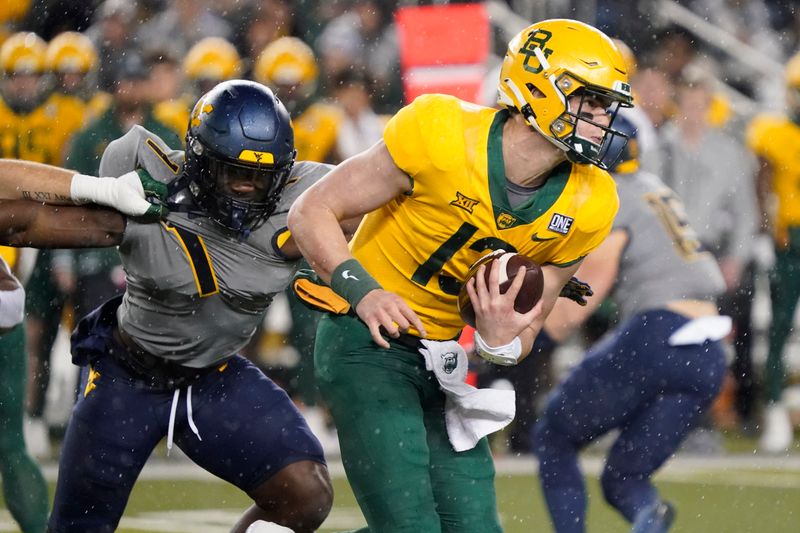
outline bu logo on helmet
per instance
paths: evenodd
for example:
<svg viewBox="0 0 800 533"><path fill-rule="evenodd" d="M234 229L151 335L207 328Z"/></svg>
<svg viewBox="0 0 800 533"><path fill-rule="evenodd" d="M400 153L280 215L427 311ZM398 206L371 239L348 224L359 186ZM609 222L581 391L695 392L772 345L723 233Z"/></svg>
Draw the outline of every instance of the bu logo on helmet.
<svg viewBox="0 0 800 533"><path fill-rule="evenodd" d="M551 39L552 33L546 30L540 29L536 29L530 33L526 41L520 49L519 53L526 55L523 64L523 68L530 73L537 74L543 70L543 66L536 56L534 49L541 48L545 58L549 57L554 51L549 48L545 48L545 44ZM533 58L536 62L537 66L533 68L529 63Z"/></svg>

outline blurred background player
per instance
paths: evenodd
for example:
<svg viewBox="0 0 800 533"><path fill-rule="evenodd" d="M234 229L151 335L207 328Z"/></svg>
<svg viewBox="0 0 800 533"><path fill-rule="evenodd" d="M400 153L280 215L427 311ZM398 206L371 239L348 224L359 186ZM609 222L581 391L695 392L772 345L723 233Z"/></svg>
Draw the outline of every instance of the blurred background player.
<svg viewBox="0 0 800 533"><path fill-rule="evenodd" d="M293 37L281 37L268 45L261 53L253 68L253 79L272 88L284 102L292 117L299 160L322 162L332 162L336 159L335 151L339 127L342 120L342 113L336 106L319 100L317 94L319 71L315 55L311 48L300 39Z"/></svg>
<svg viewBox="0 0 800 533"><path fill-rule="evenodd" d="M50 90L45 76L47 45L34 33L19 32L13 35L0 46L0 67L3 75L0 81L0 157L22 159L51 164L62 164L68 142L75 131L81 127L84 119L83 105L74 98L68 98ZM52 273L51 256L48 251L39 254L36 266L27 287L27 343L29 358L28 411L31 421L26 427L32 452L37 456L46 456L50 453L47 429L42 419L44 408L44 397L49 369L49 355L62 318L62 310L66 296L58 287Z"/></svg>
<svg viewBox="0 0 800 533"><path fill-rule="evenodd" d="M662 502L650 478L674 454L696 420L718 393L727 367L721 340L730 332L730 318L717 316L716 298L724 291L724 280L712 254L706 251L687 220L680 199L655 176L638 171L635 130L623 117L614 123L630 137L628 147L613 170L621 205L609 237L584 260L576 275L595 291L587 306L577 308L570 301L558 301L545 323L538 345L563 341L596 310L606 296L612 295L620 310L621 324L588 351L585 358L549 396L544 411L534 430L534 449L539 461L539 476L552 523L558 533L584 532L588 499L577 457L580 450L614 428L621 431L612 445L600 480L606 500L631 522L635 533L666 533L675 515L671 506Z"/></svg>
<svg viewBox="0 0 800 533"><path fill-rule="evenodd" d="M706 250L716 257L727 289L719 298L720 312L731 317L734 322L733 345L735 352L728 384L736 400L727 412L732 420L718 421L735 427L737 420L746 431L752 431L755 426L755 375L752 359L753 333L751 324L754 278L753 246L757 232L758 207L755 198L755 161L741 139L731 134L727 129L714 126L709 119L715 96L713 83L707 74L687 72L676 82L674 115L661 129L662 179L682 200L688 219ZM693 434L687 445L696 447L697 451L722 452L720 435L712 431L710 421L704 429Z"/></svg>
<svg viewBox="0 0 800 533"><path fill-rule="evenodd" d="M185 78L189 84L188 90L195 98L209 90L219 82L241 76L243 69L242 60L236 48L227 40L217 37L208 37L197 42L187 53L183 60L183 69Z"/></svg>
<svg viewBox="0 0 800 533"><path fill-rule="evenodd" d="M782 395L786 379L786 372L783 359L786 342L793 328L795 311L800 293L800 203L797 196L797 185L800 180L800 161L796 158L800 148L800 63L800 54L796 54L785 66L785 75L787 111L785 115L765 114L756 117L747 130L747 144L758 157L759 163L757 196L761 213L760 230L771 237L774 243L775 261L770 274L770 291L772 306L772 321L769 331L769 348L764 378L766 406L759 448L769 453L782 453L788 450L793 441L793 427Z"/></svg>
<svg viewBox="0 0 800 533"><path fill-rule="evenodd" d="M366 74L359 70L344 70L333 78L330 89L333 101L339 106L342 112L342 118L338 128L336 139L335 157L336 161L342 161L365 150L381 139L383 130L390 116L375 113L372 103L372 94L374 94L374 85Z"/></svg>
<svg viewBox="0 0 800 533"><path fill-rule="evenodd" d="M137 12L135 3L127 0L105 0L98 7L94 14L94 23L85 32L86 36L90 38L98 51L99 63L102 67L98 71L98 89L109 93L113 91L118 74L126 58L131 52L140 53L135 33Z"/></svg>
<svg viewBox="0 0 800 533"><path fill-rule="evenodd" d="M14 275L15 267L19 267L21 249L0 247L0 414L0 477L6 506L23 533L44 533L48 511L48 498L47 487L41 472L26 450L23 435L23 418L25 407L26 363L24 317L25 294L21 284Z"/></svg>
<svg viewBox="0 0 800 533"><path fill-rule="evenodd" d="M185 135L186 123L179 128L160 117L158 113L159 106L163 103L179 102L183 105L190 102L183 101L185 81L181 60L167 49L150 49L142 56L149 73L150 84L149 97L155 117L162 122L170 126L182 140Z"/></svg>
<svg viewBox="0 0 800 533"><path fill-rule="evenodd" d="M55 94L62 98L76 98L85 106L84 117L84 125L103 113L109 106L111 102L111 96L105 91L97 90L97 71L98 59L96 47L88 37L80 33L71 31L60 33L47 44L46 63L47 71L55 77Z"/></svg>
<svg viewBox="0 0 800 533"><path fill-rule="evenodd" d="M191 109L197 98L222 81L237 78L242 74L242 64L240 56L235 47L228 41L220 37L207 37L194 44L183 58L182 67L184 83L183 94L174 99L156 102L154 109L155 117L172 128L178 135L181 140L185 137Z"/></svg>

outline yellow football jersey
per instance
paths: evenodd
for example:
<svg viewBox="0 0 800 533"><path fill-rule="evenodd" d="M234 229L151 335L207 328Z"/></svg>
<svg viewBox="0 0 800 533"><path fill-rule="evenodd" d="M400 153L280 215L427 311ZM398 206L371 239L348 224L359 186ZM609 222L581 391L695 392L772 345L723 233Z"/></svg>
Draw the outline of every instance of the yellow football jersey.
<svg viewBox="0 0 800 533"><path fill-rule="evenodd" d="M28 114L20 116L14 112L0 99L0 157L25 160L56 165L63 164L67 144L75 132L82 127L85 121L85 105L78 98L57 94L53 94L41 105Z"/></svg>
<svg viewBox="0 0 800 533"><path fill-rule="evenodd" d="M554 169L544 185L522 205L512 209L507 196L502 149L503 124L511 117L508 111L481 107L445 95L426 95L418 98L391 119L384 132L384 141L395 163L409 175L414 188L410 194L398 197L365 217L351 243L352 253L385 289L400 295L420 317L431 339L451 339L464 327L457 310L457 295L471 264L490 250L501 249L520 253L541 264L570 265L578 261L599 245L609 233L619 202L611 175L593 166L564 163Z"/></svg>
<svg viewBox="0 0 800 533"><path fill-rule="evenodd" d="M787 227L800 225L800 157L800 126L784 116L774 115L762 115L755 118L748 128L746 138L748 145L756 155L768 161L773 169L773 192L777 202L777 211L774 223L775 238L779 242L785 242L787 238Z"/></svg>
<svg viewBox="0 0 800 533"><path fill-rule="evenodd" d="M323 103L315 103L310 106L298 117L293 117L293 122L295 145L297 152L297 159L303 161L328 162L336 143L339 126L342 120L342 112L335 106Z"/></svg>

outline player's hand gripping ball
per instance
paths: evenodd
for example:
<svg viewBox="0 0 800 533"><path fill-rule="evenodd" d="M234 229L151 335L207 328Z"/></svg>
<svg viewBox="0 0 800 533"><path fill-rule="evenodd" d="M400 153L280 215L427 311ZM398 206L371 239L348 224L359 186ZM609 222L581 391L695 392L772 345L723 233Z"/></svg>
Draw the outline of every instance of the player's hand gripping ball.
<svg viewBox="0 0 800 533"><path fill-rule="evenodd" d="M461 317L467 325L475 327L475 312L466 288L467 282L476 275L480 266L485 264L484 278L488 288L491 268L494 261L500 261L499 289L501 294L505 293L511 285L520 268L525 267L523 284L515 300L514 308L516 312L525 313L531 310L541 298L543 292L544 280L543 274L540 266L529 258L518 254L497 250L483 257L472 265L462 286L458 298L458 306Z"/></svg>

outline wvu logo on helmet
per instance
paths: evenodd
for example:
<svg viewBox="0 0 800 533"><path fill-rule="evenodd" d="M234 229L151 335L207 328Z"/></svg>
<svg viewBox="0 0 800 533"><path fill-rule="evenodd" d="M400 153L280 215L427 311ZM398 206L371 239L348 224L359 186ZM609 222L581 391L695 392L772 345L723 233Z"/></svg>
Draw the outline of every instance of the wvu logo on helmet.
<svg viewBox="0 0 800 533"><path fill-rule="evenodd" d="M204 104L202 100L197 102L192 112L191 119L191 126L199 126L202 121L202 114L209 114L214 110L213 105L209 104Z"/></svg>
<svg viewBox="0 0 800 533"><path fill-rule="evenodd" d="M271 165L275 162L274 155L270 152L263 152L245 149L241 151L238 157L240 161L245 161L258 164L266 164Z"/></svg>

